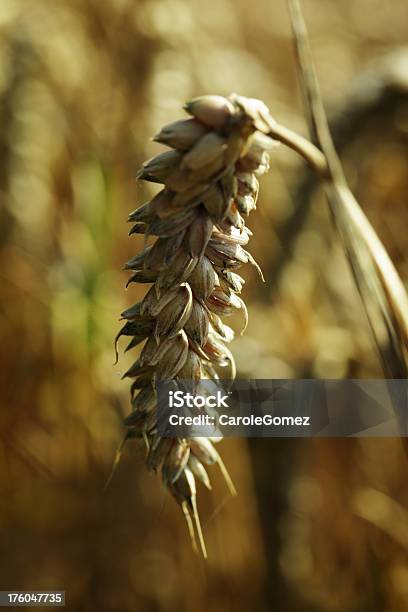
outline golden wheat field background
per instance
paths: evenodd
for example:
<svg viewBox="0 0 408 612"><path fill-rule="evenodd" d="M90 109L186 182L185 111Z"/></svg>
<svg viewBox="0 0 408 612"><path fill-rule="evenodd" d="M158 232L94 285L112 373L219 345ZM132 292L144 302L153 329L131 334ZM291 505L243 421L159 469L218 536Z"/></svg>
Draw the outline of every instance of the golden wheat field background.
<svg viewBox="0 0 408 612"><path fill-rule="evenodd" d="M213 492L200 491L199 506L209 554L206 563L193 553L181 513L158 479L145 471L143 446L135 441L128 445L108 490L102 491L122 434L122 419L129 410L128 384L120 378L131 362L127 354L114 366L113 340L119 329L119 313L143 296L143 286L124 288L128 275L121 266L141 248L143 236L128 237L127 215L154 192L134 180L140 163L161 149L150 140L163 124L183 117L182 106L187 99L206 93L238 94L263 99L279 122L306 136L306 125L299 96L287 8L284 1L193 0L1 0L0 9L0 589L66 590L67 610L113 612L248 612L405 612L408 608L408 510L407 459L398 439L299 439L231 439L222 443L223 456L240 495L232 500L215 472ZM249 219L252 253L263 269L265 284L249 266L243 271L250 326L232 345L240 376L262 378L374 378L383 376L361 305L324 201L308 167L292 152L281 147L273 153L270 173L262 178L258 207ZM408 283L408 4L403 0L305 0L302 5L324 100L351 187L388 250L404 281Z"/></svg>

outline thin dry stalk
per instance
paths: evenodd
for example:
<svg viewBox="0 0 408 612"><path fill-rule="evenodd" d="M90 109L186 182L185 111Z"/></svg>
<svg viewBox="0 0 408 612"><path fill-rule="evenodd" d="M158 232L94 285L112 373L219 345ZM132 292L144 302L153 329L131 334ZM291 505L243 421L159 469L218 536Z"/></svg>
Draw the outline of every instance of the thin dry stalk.
<svg viewBox="0 0 408 612"><path fill-rule="evenodd" d="M340 161L332 141L309 46L306 29L298 0L288 0L294 37L299 77L310 130L313 139L323 152L328 170L322 174L326 193L335 224L338 230L369 320L370 326L381 356L385 373L392 378L405 378L407 374L407 364L406 353L408 346L408 296L401 280L383 245L348 187Z"/></svg>

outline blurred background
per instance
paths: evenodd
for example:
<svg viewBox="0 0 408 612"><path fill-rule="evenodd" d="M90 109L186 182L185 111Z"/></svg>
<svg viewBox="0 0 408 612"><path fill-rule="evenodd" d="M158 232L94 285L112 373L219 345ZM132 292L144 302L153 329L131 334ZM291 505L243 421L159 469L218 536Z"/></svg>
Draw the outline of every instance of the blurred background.
<svg viewBox="0 0 408 612"><path fill-rule="evenodd" d="M142 296L143 288L123 289L128 276L120 268L141 246L141 237L127 238L126 215L153 194L149 186L135 184L139 163L159 150L149 139L163 124L183 116L182 103L197 94L234 92L263 99L280 122L306 135L298 89L285 1L207 0L2 0L0 4L0 399L0 589L65 589L68 610L195 612L247 611L304 612L402 612L408 609L408 514L407 459L398 439L300 440L296 439L228 440L219 445L240 495L231 500L214 468L214 491L200 491L199 506L209 552L206 564L193 554L181 513L155 476L145 473L143 446L129 443L110 488L102 493L122 433L121 420L129 410L128 383L120 380L131 359L126 356L114 367L113 339L119 328L119 312ZM240 376L261 378L324 377L381 378L380 364L324 200L309 170L296 155L280 146L271 161L271 172L262 179L258 209L248 221L254 233L251 251L264 270L265 285L251 268L243 270L250 321L246 334L232 344ZM322 90L350 184L406 282L408 278L407 196L408 192L408 46L408 6L405 0L304 0L303 7Z"/></svg>

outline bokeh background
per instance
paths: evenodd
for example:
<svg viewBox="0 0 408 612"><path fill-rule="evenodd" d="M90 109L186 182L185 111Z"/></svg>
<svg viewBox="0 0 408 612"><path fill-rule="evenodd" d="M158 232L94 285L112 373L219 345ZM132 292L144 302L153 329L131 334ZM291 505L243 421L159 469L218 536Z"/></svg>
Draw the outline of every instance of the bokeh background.
<svg viewBox="0 0 408 612"><path fill-rule="evenodd" d="M223 455L240 494L231 500L215 469L213 492L200 491L199 505L210 557L205 564L193 554L181 513L155 476L145 473L143 446L129 443L109 490L102 492L122 433L121 420L128 410L128 384L120 379L131 358L123 355L115 367L113 347L120 311L141 297L143 289L133 287L125 293L122 264L140 248L140 237L127 238L126 215L154 192L135 182L139 163L159 150L149 139L165 123L183 116L182 102L197 94L234 92L263 99L280 122L306 135L298 92L289 23L284 1L196 0L1 0L0 7L0 540L0 589L65 589L68 610L171 612L191 611L360 612L402 612L408 609L408 510L407 459L398 440L229 440L222 443ZM241 377L380 377L382 372L342 250L332 228L326 205L309 171L295 154L280 147L272 158L270 174L263 178L258 209L251 217L252 252L264 270L265 284L248 267L244 295L251 316L247 333L232 344ZM408 51L408 6L405 0L304 0L303 7L322 90L351 186L394 260L405 282L408 278Z"/></svg>

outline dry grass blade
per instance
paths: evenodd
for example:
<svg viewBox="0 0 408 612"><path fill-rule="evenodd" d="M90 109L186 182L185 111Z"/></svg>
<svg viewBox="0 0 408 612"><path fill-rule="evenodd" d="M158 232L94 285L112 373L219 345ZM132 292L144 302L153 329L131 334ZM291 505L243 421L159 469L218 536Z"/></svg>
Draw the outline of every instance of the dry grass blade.
<svg viewBox="0 0 408 612"><path fill-rule="evenodd" d="M105 483L103 489L104 493L107 490L112 480L121 459L123 449L128 438L128 432L126 432L118 446L116 451L111 470Z"/></svg>
<svg viewBox="0 0 408 612"><path fill-rule="evenodd" d="M325 190L333 218L352 270L356 285L362 299L376 344L380 353L385 374L388 378L407 378L408 320L408 296L395 268L380 240L347 185L339 158L335 150L329 130L310 51L307 34L298 0L288 0L297 56L300 81L311 134L316 143L321 149L326 159L327 171L324 177Z"/></svg>

